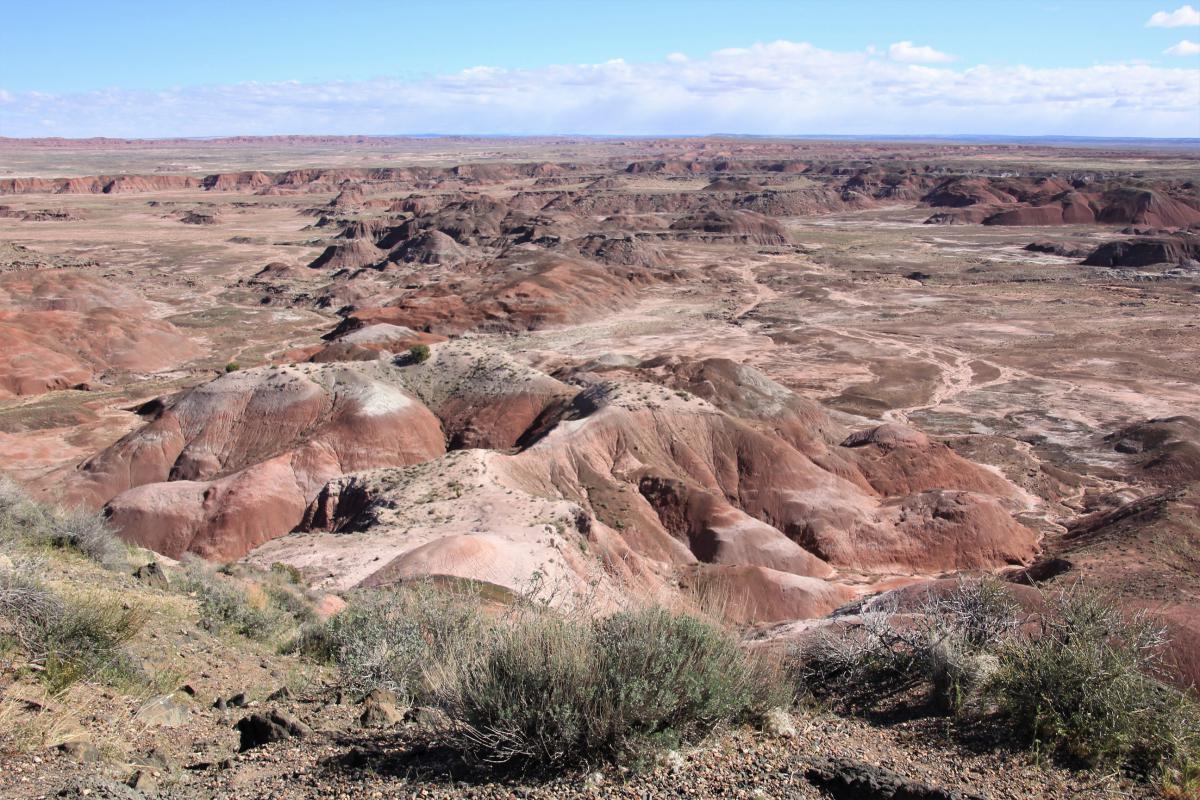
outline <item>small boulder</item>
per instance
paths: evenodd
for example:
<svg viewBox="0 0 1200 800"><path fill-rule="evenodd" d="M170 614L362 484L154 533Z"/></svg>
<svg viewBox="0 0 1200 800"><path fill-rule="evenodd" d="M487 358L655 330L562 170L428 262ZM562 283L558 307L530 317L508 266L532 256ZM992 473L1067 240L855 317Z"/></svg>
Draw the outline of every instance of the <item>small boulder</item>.
<svg viewBox="0 0 1200 800"><path fill-rule="evenodd" d="M294 738L303 738L311 734L312 730L307 725L276 709L269 712L252 714L240 720L234 726L240 735L240 750L244 751L273 742Z"/></svg>
<svg viewBox="0 0 1200 800"><path fill-rule="evenodd" d="M908 800L984 800L980 796L930 785L909 779L886 768L850 759L822 759L806 770L805 777L835 800L882 800L901 798Z"/></svg>
<svg viewBox="0 0 1200 800"><path fill-rule="evenodd" d="M125 783L130 787L145 794L152 794L158 791L158 784L152 773L144 770L136 770Z"/></svg>
<svg viewBox="0 0 1200 800"><path fill-rule="evenodd" d="M146 564L136 569L132 576L147 587L165 590L169 589L169 580L166 574L157 561Z"/></svg>
<svg viewBox="0 0 1200 800"><path fill-rule="evenodd" d="M160 772L170 772L174 767L174 761L166 750L157 746L152 748L143 756L136 760L135 765L140 768Z"/></svg>
<svg viewBox="0 0 1200 800"><path fill-rule="evenodd" d="M100 751L88 740L73 740L58 744L57 749L72 760L81 763L95 763L103 760Z"/></svg>
<svg viewBox="0 0 1200 800"><path fill-rule="evenodd" d="M186 723L190 717L189 709L177 700L174 694L170 694L151 699L136 712L135 718L147 727L177 727Z"/></svg>
<svg viewBox="0 0 1200 800"><path fill-rule="evenodd" d="M292 696L290 691L287 686L283 686L268 695L266 699L269 702L273 702L290 699Z"/></svg>
<svg viewBox="0 0 1200 800"><path fill-rule="evenodd" d="M762 727L765 733L774 737L792 739L798 735L793 719L786 709L779 707L775 707L768 710L762 719Z"/></svg>
<svg viewBox="0 0 1200 800"><path fill-rule="evenodd" d="M404 712L397 707L396 696L392 692L382 689L375 689L364 698L359 722L362 727L390 727L396 725L404 719Z"/></svg>

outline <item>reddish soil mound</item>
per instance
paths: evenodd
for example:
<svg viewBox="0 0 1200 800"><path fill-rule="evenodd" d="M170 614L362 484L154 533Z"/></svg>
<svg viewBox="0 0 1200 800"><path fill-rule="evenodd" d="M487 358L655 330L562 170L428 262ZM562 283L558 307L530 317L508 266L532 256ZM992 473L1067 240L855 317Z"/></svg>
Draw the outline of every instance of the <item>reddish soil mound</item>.
<svg viewBox="0 0 1200 800"><path fill-rule="evenodd" d="M1153 188L1123 187L1097 190L1080 183L1075 188L1057 179L954 177L944 180L921 198L926 205L954 208L961 211L936 214L927 221L932 223L975 222L991 225L1142 224L1160 227L1183 227L1200 222L1200 203L1190 185L1160 185Z"/></svg>
<svg viewBox="0 0 1200 800"><path fill-rule="evenodd" d="M668 260L662 249L652 242L632 235L589 234L589 235L570 242L568 246L585 258L610 264L629 266L658 267L667 264Z"/></svg>
<svg viewBox="0 0 1200 800"><path fill-rule="evenodd" d="M86 385L107 371L150 373L170 368L201 354L198 347L167 321L153 319L151 307L132 294L101 279L71 272L19 272L0 275L0 342L0 396L27 395Z"/></svg>
<svg viewBox="0 0 1200 800"><path fill-rule="evenodd" d="M872 429L857 432L843 441L842 446L851 449L854 463L872 488L883 496L896 496L937 489L950 489L984 493L1000 497L1012 497L1012 486L1008 481L996 474L959 456L945 444L934 442L918 431L893 423L888 423Z"/></svg>
<svg viewBox="0 0 1200 800"><path fill-rule="evenodd" d="M468 251L446 234L438 230L428 230L405 240L389 254L389 261L424 264L456 264L465 261L469 256Z"/></svg>
<svg viewBox="0 0 1200 800"><path fill-rule="evenodd" d="M696 567L682 578L681 583L685 589L696 592L700 597L713 596L719 599L724 618L735 624L775 622L823 617L854 599L858 594L848 587L816 579L756 566Z"/></svg>
<svg viewBox="0 0 1200 800"><path fill-rule="evenodd" d="M154 420L81 465L68 490L75 499L107 504L109 514L123 537L174 557L191 551L212 559L237 558L268 539L285 534L301 521L304 510L328 480L355 470L425 461L445 451L438 419L398 384L391 368L378 364L351 370L337 365L254 369L231 373L166 401Z"/></svg>
<svg viewBox="0 0 1200 800"><path fill-rule="evenodd" d="M220 173L206 176L201 183L202 187L207 190L224 191L241 191L260 188L269 185L272 179L267 173L259 171L244 171L236 173Z"/></svg>
<svg viewBox="0 0 1200 800"><path fill-rule="evenodd" d="M718 178L704 187L701 191L716 192L722 192L739 191L743 192L758 191L763 187L746 178Z"/></svg>
<svg viewBox="0 0 1200 800"><path fill-rule="evenodd" d="M254 277L260 279L274 279L281 280L301 278L306 277L302 269L294 265L283 262L270 262L256 273Z"/></svg>
<svg viewBox="0 0 1200 800"><path fill-rule="evenodd" d="M376 322L386 322L444 335L456 335L469 330L508 331L535 329L581 321L618 307L639 287L653 281L653 275L644 269L632 267L617 271L595 263L535 250L514 249L503 257L480 266L479 271L465 275L461 282L431 284L405 293L386 307L358 309L341 322L337 334Z"/></svg>
<svg viewBox="0 0 1200 800"><path fill-rule="evenodd" d="M342 243L331 245L308 266L313 269L354 269L378 264L385 259L386 254L373 245L370 241L362 239L349 239Z"/></svg>
<svg viewBox="0 0 1200 800"><path fill-rule="evenodd" d="M1103 209L1097 216L1099 222L1109 224L1127 224L1144 225L1161 228L1168 227L1186 227L1200 222L1200 200L1194 189L1177 197L1157 190L1123 188L1105 192L1102 197Z"/></svg>

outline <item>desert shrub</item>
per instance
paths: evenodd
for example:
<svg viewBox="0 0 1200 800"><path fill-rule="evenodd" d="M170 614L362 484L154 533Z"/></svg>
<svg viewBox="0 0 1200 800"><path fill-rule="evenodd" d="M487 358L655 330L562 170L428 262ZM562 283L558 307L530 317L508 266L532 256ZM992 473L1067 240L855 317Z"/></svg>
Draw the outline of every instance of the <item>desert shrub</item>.
<svg viewBox="0 0 1200 800"><path fill-rule="evenodd" d="M192 562L186 570L181 585L182 590L195 594L199 602L200 626L210 630L226 629L248 638L267 643L280 642L295 628L296 623L292 616L275 604L266 590L257 584L210 572L204 565Z"/></svg>
<svg viewBox="0 0 1200 800"><path fill-rule="evenodd" d="M1076 586L1052 600L1036 634L1012 637L999 651L1000 667L991 687L1002 717L1020 738L1070 760L1095 765L1116 765L1149 776L1163 768L1194 769L1200 761L1200 711L1194 701L1157 678L1166 642L1165 630L1145 616L1126 617L1109 599Z"/></svg>
<svg viewBox="0 0 1200 800"><path fill-rule="evenodd" d="M0 569L0 633L22 659L25 667L36 674L53 691L59 691L84 677L110 682L134 677L139 672L123 647L141 630L146 620L145 610L93 593L77 596L67 596L53 590L26 574L26 570Z"/></svg>
<svg viewBox="0 0 1200 800"><path fill-rule="evenodd" d="M304 582L302 572L295 566L281 562L273 562L270 566L270 573L284 577L290 583L296 585L303 585Z"/></svg>
<svg viewBox="0 0 1200 800"><path fill-rule="evenodd" d="M605 707L599 694L597 654L591 627L552 613L523 613L497 628L478 662L466 665L449 705L450 716L457 722L456 743L465 751L488 761L501 763L518 759L554 768L574 759L595 756L587 747L596 740L595 729L604 727Z"/></svg>
<svg viewBox="0 0 1200 800"><path fill-rule="evenodd" d="M231 361L226 364L224 368L224 373L231 373L240 370L240 365L236 362Z"/></svg>
<svg viewBox="0 0 1200 800"><path fill-rule="evenodd" d="M812 694L858 708L873 706L921 687L935 705L959 715L974 710L983 700L982 694L998 664L994 652L1016 628L1021 618L1005 587L994 579L962 580L950 592L930 595L909 614L899 615L894 603L880 602L862 613L859 622L818 639L799 654L803 686Z"/></svg>
<svg viewBox="0 0 1200 800"><path fill-rule="evenodd" d="M102 515L79 509L59 510L51 515L48 536L51 546L73 549L95 562L110 569L119 569L125 565L129 551L125 543L119 539Z"/></svg>
<svg viewBox="0 0 1200 800"><path fill-rule="evenodd" d="M716 726L755 713L760 702L772 703L787 695L786 688L768 691L754 683L776 673L756 667L757 656L747 653L731 633L710 622L652 607L591 622L547 611L520 613L496 629L481 657L467 663L449 707L459 745L482 760L551 768L603 760L637 763L661 746L697 741Z"/></svg>
<svg viewBox="0 0 1200 800"><path fill-rule="evenodd" d="M303 589L291 583L280 583L268 580L262 584L262 589L265 593L270 606L283 612L298 624L302 625L316 620L317 615L312 601Z"/></svg>
<svg viewBox="0 0 1200 800"><path fill-rule="evenodd" d="M752 661L734 636L715 624L660 608L614 615L595 623L595 645L598 649L600 693L612 718L605 726L602 748L616 754L638 749L639 740L692 741L706 733L716 724L739 717L752 708L758 695L753 681L763 676L751 668Z"/></svg>
<svg viewBox="0 0 1200 800"><path fill-rule="evenodd" d="M0 541L10 546L45 547L73 550L107 568L118 569L125 565L128 548L116 535L102 515L80 509L67 509L33 501L11 480L0 477Z"/></svg>
<svg viewBox="0 0 1200 800"><path fill-rule="evenodd" d="M409 352L410 360L414 363L422 363L428 360L431 356L431 350L429 346L425 344L417 344L410 347Z"/></svg>
<svg viewBox="0 0 1200 800"><path fill-rule="evenodd" d="M285 652L297 655L307 660L320 664L331 665L335 664L336 648L331 632L329 623L321 621L311 621L302 624L297 632L296 636L283 648Z"/></svg>
<svg viewBox="0 0 1200 800"><path fill-rule="evenodd" d="M909 615L901 616L885 603L861 615L861 623L817 641L801 654L805 685L813 694L861 708L892 698L907 703L918 690L943 709L963 718L988 720L992 729L1007 730L1015 739L1079 764L1113 766L1148 777L1161 774L1185 788L1200 771L1200 712L1194 699L1163 682L1161 659L1167 644L1164 629L1144 616L1126 617L1110 600L1078 586L1047 599L1045 612L1036 618L1022 618L1002 584L986 581L964 582L947 594L931 598Z"/></svg>
<svg viewBox="0 0 1200 800"><path fill-rule="evenodd" d="M331 619L323 637L310 630L307 647L317 652L327 649L338 668L342 687L353 695L364 695L377 688L387 689L408 700L426 702L443 692L443 686L455 680L462 661L477 653L485 628L477 594L468 589L440 587L426 580L390 589L365 591L352 595L346 608Z"/></svg>
<svg viewBox="0 0 1200 800"><path fill-rule="evenodd" d="M24 539L28 530L39 530L45 527L48 521L45 509L31 500L20 486L10 479L0 475L0 542L10 547Z"/></svg>

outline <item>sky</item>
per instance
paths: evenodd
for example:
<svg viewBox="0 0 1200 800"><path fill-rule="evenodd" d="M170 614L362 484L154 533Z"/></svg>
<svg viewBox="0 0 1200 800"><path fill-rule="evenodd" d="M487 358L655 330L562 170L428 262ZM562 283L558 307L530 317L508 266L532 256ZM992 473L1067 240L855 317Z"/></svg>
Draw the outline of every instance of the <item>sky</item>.
<svg viewBox="0 0 1200 800"><path fill-rule="evenodd" d="M374 1L228 0L0 0L0 136L210 136L252 134L534 134L674 135L720 133L791 135L1019 135L1200 137L1200 10L1176 0L902 0L639 0L421 0Z"/></svg>

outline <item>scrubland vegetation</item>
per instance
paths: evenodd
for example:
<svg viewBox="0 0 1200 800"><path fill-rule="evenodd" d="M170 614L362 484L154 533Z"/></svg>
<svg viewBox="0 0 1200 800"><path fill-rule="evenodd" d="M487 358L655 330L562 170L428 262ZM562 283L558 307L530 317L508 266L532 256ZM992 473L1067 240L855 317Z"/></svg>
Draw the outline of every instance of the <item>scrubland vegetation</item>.
<svg viewBox="0 0 1200 800"><path fill-rule="evenodd" d="M1079 585L1044 595L1045 608L1023 613L1002 583L988 579L962 582L944 597L932 597L907 615L887 606L864 611L861 624L822 638L798 654L805 687L815 697L855 711L873 710L889 704L911 705L926 702L957 718L965 735L983 728L1001 732L994 744L1029 748L1072 766L1116 768L1185 792L1196 790L1200 768L1200 709L1193 695L1169 684L1162 661L1167 645L1165 630L1146 615L1124 615L1110 599Z"/></svg>
<svg viewBox="0 0 1200 800"><path fill-rule="evenodd" d="M382 689L404 706L437 710L440 739L474 763L542 773L614 762L634 766L651 763L659 752L698 743L723 726L759 723L773 712L817 705L853 714L924 705L978 744L983 730L988 747L1022 748L1073 766L1112 768L1156 782L1169 797L1193 797L1200 778L1200 717L1194 695L1169 685L1162 660L1166 634L1150 617L1124 615L1109 600L1082 587L1044 595L1042 609L1021 609L1003 583L971 579L904 612L878 601L794 652L747 649L738 633L698 610L645 606L599 616L522 597L497 599L465 584L424 581L348 593L344 610L325 618L298 570L279 563L267 571L234 564L218 568L193 559L171 569L171 593L189 602L194 624L238 647L238 639L315 664L328 687L356 701ZM160 676L147 675L125 649L142 632L150 613L136 590L123 596L42 579L48 559L72 559L115 574L139 561L96 515L64 512L30 501L9 482L0 485L0 663L9 679L33 680L58 693L80 680L117 687L156 686Z"/></svg>

